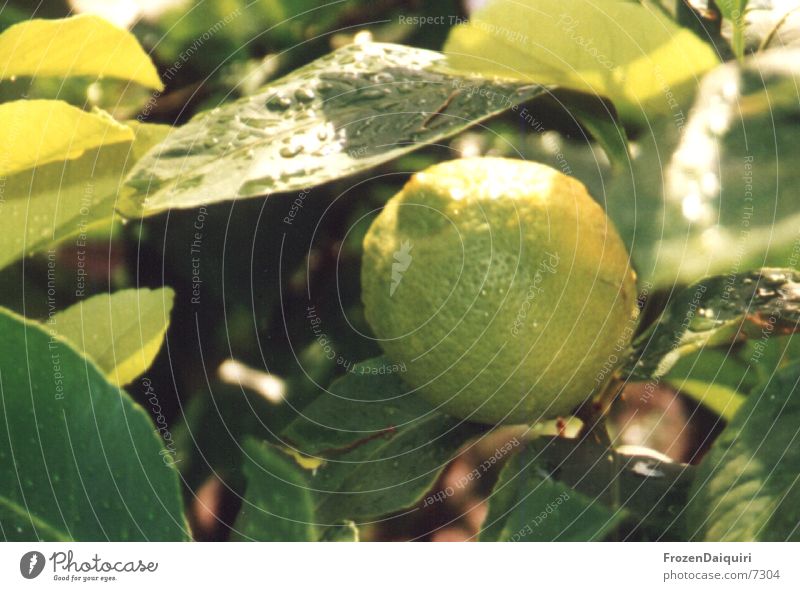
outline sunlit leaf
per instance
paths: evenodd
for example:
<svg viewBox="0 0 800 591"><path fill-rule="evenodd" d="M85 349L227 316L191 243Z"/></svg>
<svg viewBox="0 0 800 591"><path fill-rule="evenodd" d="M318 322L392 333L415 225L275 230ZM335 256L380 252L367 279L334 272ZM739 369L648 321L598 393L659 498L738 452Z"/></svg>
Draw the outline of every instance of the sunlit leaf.
<svg viewBox="0 0 800 591"><path fill-rule="evenodd" d="M50 328L68 340L87 357L95 361L111 383L124 386L147 371L160 349L168 326L175 294L169 287L156 290L142 289L124 290L110 294L100 294L82 301L52 316L47 322Z"/></svg>
<svg viewBox="0 0 800 591"><path fill-rule="evenodd" d="M621 0L567 0L495 0L472 15L470 22L454 27L444 48L450 64L461 70L492 76L558 86L611 99L625 118L644 120L651 114L673 114L693 94L697 77L718 63L714 50L688 30L680 27L660 10L640 3Z"/></svg>
<svg viewBox="0 0 800 591"><path fill-rule="evenodd" d="M88 150L101 146L132 140L135 134L130 127L117 122L107 114L98 110L90 113L56 100L22 100L0 104L0 143L3 147L3 157L0 161L0 175L4 176L53 162L78 158Z"/></svg>
<svg viewBox="0 0 800 591"><path fill-rule="evenodd" d="M204 204L271 193L299 190L359 172L456 133L543 91L539 86L497 82L441 73L436 69L444 59L439 53L397 45L372 43L346 46L267 86L262 92L196 116L190 123L176 129L133 168L127 182L135 193L120 204L120 211L127 216L151 215L171 208L189 208Z"/></svg>
<svg viewBox="0 0 800 591"><path fill-rule="evenodd" d="M170 453L165 449L148 415L123 391L109 383L95 365L37 323L30 323L8 312L0 311L0 512L1 536L12 541L179 541L189 538L177 476Z"/></svg>
<svg viewBox="0 0 800 591"><path fill-rule="evenodd" d="M163 137L167 130L166 126L131 123L131 128L136 134L135 141L106 145L92 149L79 158L63 162L55 162L9 176L4 179L3 192L4 200L0 205L0 269L22 257L45 249L71 236L75 236L78 241L85 242L87 232L101 224L107 224L113 215L115 202L125 173L143 153Z"/></svg>
<svg viewBox="0 0 800 591"><path fill-rule="evenodd" d="M91 15L81 15L67 18L54 20L34 19L11 26L0 35L0 79L46 76L67 77L71 76L112 77L132 81L156 90L162 90L163 86L154 65L132 34L99 17Z"/></svg>
<svg viewBox="0 0 800 591"><path fill-rule="evenodd" d="M233 529L233 539L241 541L316 541L319 534L314 521L313 500L305 474L294 462L278 449L248 439L244 445L246 459L243 468L248 483L242 507Z"/></svg>
<svg viewBox="0 0 800 591"><path fill-rule="evenodd" d="M730 424L714 443L710 453L702 461L692 491L689 513L692 526L690 538L708 541L800 541L800 453L798 423L800 415L800 365L795 364L779 372L753 390Z"/></svg>

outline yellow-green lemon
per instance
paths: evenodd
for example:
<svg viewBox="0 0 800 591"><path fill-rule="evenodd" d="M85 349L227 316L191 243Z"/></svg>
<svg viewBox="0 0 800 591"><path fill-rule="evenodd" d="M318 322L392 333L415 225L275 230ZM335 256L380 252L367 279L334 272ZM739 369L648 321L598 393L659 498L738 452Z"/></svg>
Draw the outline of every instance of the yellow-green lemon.
<svg viewBox="0 0 800 591"><path fill-rule="evenodd" d="M500 158L467 158L441 163L413 176L400 192L391 198L372 224L364 240L362 295L367 319L387 356L407 369L403 377L422 396L443 411L468 420L490 423L527 423L565 415L603 386L633 331L637 309L635 279L625 247L609 219L581 183L543 164Z"/></svg>

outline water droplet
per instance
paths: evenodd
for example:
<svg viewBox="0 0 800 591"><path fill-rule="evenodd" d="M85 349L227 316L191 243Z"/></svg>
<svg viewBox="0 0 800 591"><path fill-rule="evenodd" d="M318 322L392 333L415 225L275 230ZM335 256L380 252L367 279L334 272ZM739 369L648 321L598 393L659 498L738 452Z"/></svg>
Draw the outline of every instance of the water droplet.
<svg viewBox="0 0 800 591"><path fill-rule="evenodd" d="M316 97L312 89L306 88L300 88L295 91L294 96L299 102L306 103L312 102Z"/></svg>
<svg viewBox="0 0 800 591"><path fill-rule="evenodd" d="M763 298L771 298L775 296L777 292L773 289L769 288L759 287L756 292L757 296Z"/></svg>
<svg viewBox="0 0 800 591"><path fill-rule="evenodd" d="M789 280L784 273L772 272L763 276L763 279L768 283L774 285L779 285Z"/></svg>
<svg viewBox="0 0 800 591"><path fill-rule="evenodd" d="M380 84L388 84L393 83L395 79L393 75L387 72L379 72L374 75L372 79L375 83Z"/></svg>
<svg viewBox="0 0 800 591"><path fill-rule="evenodd" d="M279 151L280 156L286 158L291 158L296 156L303 151L303 146L298 144L293 145L289 145L282 147Z"/></svg>
<svg viewBox="0 0 800 591"><path fill-rule="evenodd" d="M292 106L292 100L284 95L278 94L273 95L266 100L265 105L269 111L284 111L288 109Z"/></svg>
<svg viewBox="0 0 800 591"><path fill-rule="evenodd" d="M390 89L372 88L366 88L359 91L356 97L358 99L375 100L383 97L387 95Z"/></svg>

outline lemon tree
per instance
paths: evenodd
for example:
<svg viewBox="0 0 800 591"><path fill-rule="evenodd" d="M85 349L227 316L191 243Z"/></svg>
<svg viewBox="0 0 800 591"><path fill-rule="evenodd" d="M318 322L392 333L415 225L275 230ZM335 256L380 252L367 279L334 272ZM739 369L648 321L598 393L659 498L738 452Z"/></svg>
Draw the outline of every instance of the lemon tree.
<svg viewBox="0 0 800 591"><path fill-rule="evenodd" d="M44 2L6 1L0 11L0 482L0 540L239 540L734 541L798 539L800 292L797 187L798 66L796 0L704 3L603 0L517 0L398 2L289 0L174 3Z"/></svg>

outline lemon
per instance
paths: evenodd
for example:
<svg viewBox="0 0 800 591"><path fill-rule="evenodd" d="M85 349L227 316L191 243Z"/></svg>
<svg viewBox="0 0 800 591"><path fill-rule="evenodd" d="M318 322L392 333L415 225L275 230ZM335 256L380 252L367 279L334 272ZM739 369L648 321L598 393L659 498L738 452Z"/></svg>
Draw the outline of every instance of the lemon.
<svg viewBox="0 0 800 591"><path fill-rule="evenodd" d="M567 414L605 384L618 357L633 333L637 311L635 277L624 245L609 219L581 183L543 164L500 158L467 158L440 163L414 175L399 193L389 200L365 235L361 281L366 317L387 356L406 370L402 377L438 409L461 418L486 423L529 423Z"/></svg>

